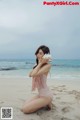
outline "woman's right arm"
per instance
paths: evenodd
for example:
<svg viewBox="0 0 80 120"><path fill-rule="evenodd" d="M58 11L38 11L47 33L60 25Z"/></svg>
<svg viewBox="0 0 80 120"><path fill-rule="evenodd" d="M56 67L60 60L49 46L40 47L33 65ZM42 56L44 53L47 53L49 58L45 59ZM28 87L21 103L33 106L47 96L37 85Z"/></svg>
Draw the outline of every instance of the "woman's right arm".
<svg viewBox="0 0 80 120"><path fill-rule="evenodd" d="M31 77L38 72L42 65L42 63L40 63L36 66L38 67L36 67L29 73L29 77Z"/></svg>

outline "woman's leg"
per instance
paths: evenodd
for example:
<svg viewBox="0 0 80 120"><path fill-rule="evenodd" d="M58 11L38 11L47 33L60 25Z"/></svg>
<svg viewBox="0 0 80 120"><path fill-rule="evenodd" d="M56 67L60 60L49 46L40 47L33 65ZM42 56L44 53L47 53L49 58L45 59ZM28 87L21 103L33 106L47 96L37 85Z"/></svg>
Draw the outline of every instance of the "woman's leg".
<svg viewBox="0 0 80 120"><path fill-rule="evenodd" d="M34 96L26 101L24 102L27 103L28 103L40 97L38 96L40 95L35 95L37 96Z"/></svg>
<svg viewBox="0 0 80 120"><path fill-rule="evenodd" d="M24 105L23 110L24 113L30 113L34 112L43 107L49 104L51 100L51 98L47 97L42 97L35 99L35 100L30 102L30 103Z"/></svg>
<svg viewBox="0 0 80 120"><path fill-rule="evenodd" d="M23 106L26 104L27 104L36 99L39 98L39 95L35 95L37 96L34 96L26 101L25 102ZM22 106L21 111L23 111L23 107Z"/></svg>

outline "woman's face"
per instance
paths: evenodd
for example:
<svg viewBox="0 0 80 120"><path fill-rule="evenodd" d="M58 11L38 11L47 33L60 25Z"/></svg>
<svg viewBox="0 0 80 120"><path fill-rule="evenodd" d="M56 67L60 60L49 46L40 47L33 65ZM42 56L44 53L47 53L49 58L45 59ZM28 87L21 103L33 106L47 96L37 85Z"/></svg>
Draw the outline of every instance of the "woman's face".
<svg viewBox="0 0 80 120"><path fill-rule="evenodd" d="M42 52L41 48L36 56L38 59L39 60L41 60L44 55L43 50Z"/></svg>

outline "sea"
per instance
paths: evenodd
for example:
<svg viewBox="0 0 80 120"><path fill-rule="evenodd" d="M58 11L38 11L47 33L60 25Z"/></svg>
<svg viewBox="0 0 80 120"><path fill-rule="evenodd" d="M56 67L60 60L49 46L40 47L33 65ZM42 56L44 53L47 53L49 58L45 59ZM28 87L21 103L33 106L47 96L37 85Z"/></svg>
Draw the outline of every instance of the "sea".
<svg viewBox="0 0 80 120"><path fill-rule="evenodd" d="M59 80L64 79L69 79L67 80L71 79L74 80L72 79L80 80L80 59L55 59L51 61L51 65L52 65L51 69L48 75L48 78L53 79L51 80L56 79L61 79ZM20 76L24 77L22 76L29 78L29 73L32 69L35 64L35 59L8 59L6 60L5 58L4 60L0 60L0 77L5 76Z"/></svg>

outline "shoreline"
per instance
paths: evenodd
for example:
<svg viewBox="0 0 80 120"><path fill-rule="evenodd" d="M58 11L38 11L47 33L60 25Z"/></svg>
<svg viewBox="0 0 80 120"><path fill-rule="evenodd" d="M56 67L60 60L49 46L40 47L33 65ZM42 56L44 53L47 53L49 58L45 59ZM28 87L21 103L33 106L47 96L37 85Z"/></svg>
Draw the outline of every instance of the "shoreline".
<svg viewBox="0 0 80 120"><path fill-rule="evenodd" d="M56 76L58 77L48 75L47 79L49 79L54 80L52 79L57 80L76 80L74 79L80 80L79 76L78 78L76 77L69 77L63 76L65 77L61 76ZM27 75L16 75L12 74L14 75L0 75L0 78L5 78L10 77L8 78L13 77L18 77L21 78L19 77L24 78L28 78L28 79L32 78Z"/></svg>

